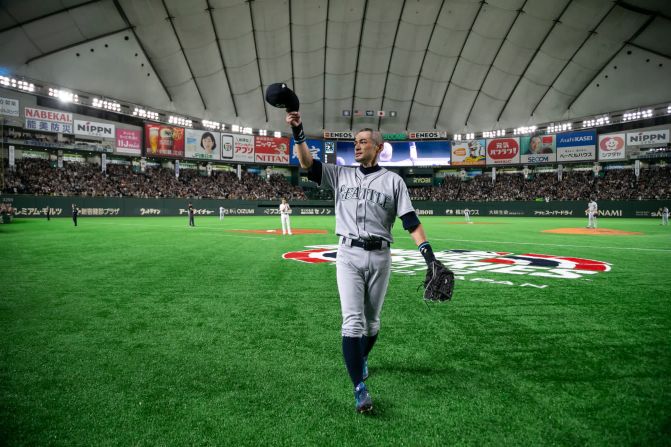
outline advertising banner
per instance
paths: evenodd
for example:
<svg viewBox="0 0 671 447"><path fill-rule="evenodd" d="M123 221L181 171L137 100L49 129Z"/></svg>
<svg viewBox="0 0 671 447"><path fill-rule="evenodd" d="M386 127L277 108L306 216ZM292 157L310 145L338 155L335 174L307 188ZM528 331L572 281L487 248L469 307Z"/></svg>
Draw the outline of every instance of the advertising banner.
<svg viewBox="0 0 671 447"><path fill-rule="evenodd" d="M103 173L106 172L107 168L107 154L105 153L104 152L101 156L101 169Z"/></svg>
<svg viewBox="0 0 671 447"><path fill-rule="evenodd" d="M254 149L255 147L255 162L263 163L282 164L289 164L289 139L264 136L257 136L255 139Z"/></svg>
<svg viewBox="0 0 671 447"><path fill-rule="evenodd" d="M219 153L218 143L221 137L220 133L216 132L186 129L185 152L185 158L195 158L205 160L219 160Z"/></svg>
<svg viewBox="0 0 671 447"><path fill-rule="evenodd" d="M11 145L9 145L8 151L9 149L8 158L10 168L13 168L15 165L15 146Z"/></svg>
<svg viewBox="0 0 671 447"><path fill-rule="evenodd" d="M485 165L486 161L486 140L482 139L477 140L457 141L452 142L451 163L453 166L468 165Z"/></svg>
<svg viewBox="0 0 671 447"><path fill-rule="evenodd" d="M450 142L446 141L406 141L404 142L385 142L384 147L379 156L378 161L380 166L412 167L413 166L450 166L451 148ZM357 166L360 164L354 160L354 143L350 141L342 141L337 143L336 164L348 166Z"/></svg>
<svg viewBox="0 0 671 447"><path fill-rule="evenodd" d="M417 132L408 132L408 138L412 140L421 139L447 139L447 131L419 131Z"/></svg>
<svg viewBox="0 0 671 447"><path fill-rule="evenodd" d="M489 165L514 164L520 164L520 155L519 138L515 137L516 138L505 138L487 139L486 164Z"/></svg>
<svg viewBox="0 0 671 447"><path fill-rule="evenodd" d="M47 132L58 133L73 134L73 116L71 113L34 108L26 107L24 108L25 120L25 128L28 129Z"/></svg>
<svg viewBox="0 0 671 447"><path fill-rule="evenodd" d="M595 130L590 131L584 131L564 133L556 135L557 141L556 145L557 151L557 162L595 160L597 139Z"/></svg>
<svg viewBox="0 0 671 447"><path fill-rule="evenodd" d="M248 135L241 135L233 134L234 148L233 161L248 162L255 162L254 151L255 148L254 143L254 136Z"/></svg>
<svg viewBox="0 0 671 447"><path fill-rule="evenodd" d="M0 97L0 114L5 115L19 117L19 100L8 98Z"/></svg>
<svg viewBox="0 0 671 447"><path fill-rule="evenodd" d="M220 160L232 160L234 156L234 139L233 135L229 134L221 134L220 149Z"/></svg>
<svg viewBox="0 0 671 447"><path fill-rule="evenodd" d="M648 146L669 143L669 129L660 129L656 130L635 132L626 134L626 146Z"/></svg>
<svg viewBox="0 0 671 447"><path fill-rule="evenodd" d="M116 130L115 152L121 154L126 154L139 156L141 155L142 143L142 130L123 129L117 127Z"/></svg>
<svg viewBox="0 0 671 447"><path fill-rule="evenodd" d="M535 135L533 136L524 136L520 138L520 146L521 151L520 162L532 164L541 163L552 163L556 162L556 135Z"/></svg>
<svg viewBox="0 0 671 447"><path fill-rule="evenodd" d="M324 144L323 140L319 140L307 139L306 143L314 159L324 162ZM295 144L293 138L291 138L290 149L291 147L291 153L290 164L296 166L300 165L299 160L297 154L295 150Z"/></svg>
<svg viewBox="0 0 671 447"><path fill-rule="evenodd" d="M599 135L599 142L598 157L600 161L616 160L625 159L625 133L618 133L614 134Z"/></svg>
<svg viewBox="0 0 671 447"><path fill-rule="evenodd" d="M115 125L111 124L88 121L74 120L74 134L78 135L94 137L98 138L113 139L115 138Z"/></svg>
<svg viewBox="0 0 671 447"><path fill-rule="evenodd" d="M160 124L145 124L145 144L147 156L184 157L185 132L185 128L164 125Z"/></svg>

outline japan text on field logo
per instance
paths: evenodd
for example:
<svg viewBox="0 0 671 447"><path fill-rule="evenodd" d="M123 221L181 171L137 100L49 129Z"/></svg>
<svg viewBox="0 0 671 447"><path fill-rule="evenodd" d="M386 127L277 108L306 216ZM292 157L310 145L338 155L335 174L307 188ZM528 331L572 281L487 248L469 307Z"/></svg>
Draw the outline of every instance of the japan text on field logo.
<svg viewBox="0 0 671 447"><path fill-rule="evenodd" d="M519 275L528 274L532 276L542 276L558 278L573 279L602 272L610 272L611 264L607 262L590 259L534 253L516 254L509 252L499 252L463 250L454 249L434 253L442 262L457 273L461 270L473 272L505 273ZM337 245L323 245L321 246L309 246L307 250L285 253L282 258L313 264L335 262L337 254ZM392 269L412 266L422 270L424 266L424 261L421 255L415 250L391 249Z"/></svg>

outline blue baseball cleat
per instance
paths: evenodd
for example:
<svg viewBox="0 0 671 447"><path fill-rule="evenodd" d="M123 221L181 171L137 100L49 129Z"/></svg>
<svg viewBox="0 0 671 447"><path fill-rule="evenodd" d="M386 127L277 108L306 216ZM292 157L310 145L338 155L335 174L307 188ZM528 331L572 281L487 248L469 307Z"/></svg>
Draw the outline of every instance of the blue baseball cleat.
<svg viewBox="0 0 671 447"><path fill-rule="evenodd" d="M362 380L365 381L369 376L367 361L367 357L364 357L363 366L363 371Z"/></svg>
<svg viewBox="0 0 671 447"><path fill-rule="evenodd" d="M373 404L372 399L366 388L365 384L361 381L356 387L354 391L356 408L356 411L360 413L369 412L373 409Z"/></svg>

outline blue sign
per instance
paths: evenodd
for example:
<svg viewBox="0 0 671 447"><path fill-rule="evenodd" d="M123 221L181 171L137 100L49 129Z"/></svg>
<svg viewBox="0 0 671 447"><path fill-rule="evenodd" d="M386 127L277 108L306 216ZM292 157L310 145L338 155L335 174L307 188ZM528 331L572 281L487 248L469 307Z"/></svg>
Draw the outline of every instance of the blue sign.
<svg viewBox="0 0 671 447"><path fill-rule="evenodd" d="M590 130L588 131L570 132L557 135L557 141L556 146L559 147L596 146L596 130Z"/></svg>
<svg viewBox="0 0 671 447"><path fill-rule="evenodd" d="M324 161L324 140L309 139L305 141L314 159ZM295 139L291 138L291 148L290 165L294 165L296 166L300 165L297 154L295 152L295 145L294 140Z"/></svg>

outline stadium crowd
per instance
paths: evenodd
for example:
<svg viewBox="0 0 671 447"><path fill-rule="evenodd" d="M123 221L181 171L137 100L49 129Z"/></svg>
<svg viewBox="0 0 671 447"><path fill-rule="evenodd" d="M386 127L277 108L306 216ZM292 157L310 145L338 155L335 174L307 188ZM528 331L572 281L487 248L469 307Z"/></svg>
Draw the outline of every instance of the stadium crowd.
<svg viewBox="0 0 671 447"><path fill-rule="evenodd" d="M523 174L498 174L495 181L488 175L480 175L464 182L458 176L446 176L440 186L409 188L412 200L445 201L449 200L472 201L488 201L577 200L586 200L591 197L601 200L630 200L667 199L671 198L671 169L667 167L641 170L638 180L632 169L602 171L602 175L595 177L592 171L564 171L560 181L556 172L548 172L531 175L526 180Z"/></svg>
<svg viewBox="0 0 671 447"><path fill-rule="evenodd" d="M54 169L49 161L41 159L22 159L17 161L15 169L6 171L4 193L40 195L159 198L210 198L236 200L278 200L284 197L291 201L313 199L333 199L330 191L294 186L281 175L274 174L266 178L244 171L240 180L233 171L213 171L211 176L202 176L198 171L182 169L178 179L170 168L147 168L145 173L135 172L130 165L109 164L104 174L97 165L65 162L63 169ZM459 176L446 176L440 186L409 188L412 200L445 201L585 200L592 197L604 200L671 199L671 169L665 166L642 169L637 179L632 169L606 170L595 177L592 171L565 171L560 181L556 172L534 173L526 179L519 173L497 175L495 182L490 175L480 175L464 181Z"/></svg>
<svg viewBox="0 0 671 447"><path fill-rule="evenodd" d="M114 164L107 165L107 172L103 173L98 165L64 162L64 169L53 169L49 161L40 159L24 159L17 162L15 171L6 171L4 193L43 195L72 196L162 198L172 197L181 198L211 198L235 200L278 200L283 197L289 200L305 200L306 196L302 189L292 185L281 175L273 174L267 180L257 175L243 172L240 180L235 173L230 171L213 171L210 177L200 175L198 171L182 169L177 179L173 170L166 168L147 168L145 173L134 172L130 166Z"/></svg>

